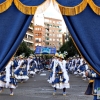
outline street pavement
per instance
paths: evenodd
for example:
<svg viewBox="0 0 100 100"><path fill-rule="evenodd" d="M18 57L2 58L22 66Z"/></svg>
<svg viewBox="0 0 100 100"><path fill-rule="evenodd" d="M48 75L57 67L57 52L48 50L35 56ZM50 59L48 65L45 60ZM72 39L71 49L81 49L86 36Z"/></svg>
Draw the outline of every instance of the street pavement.
<svg viewBox="0 0 100 100"><path fill-rule="evenodd" d="M10 94L10 90L8 89L3 89L5 90L1 93L0 94L0 100L93 100L93 96L84 95L84 93L87 87L88 83L88 81L83 81L81 77L80 76L76 76L72 74L69 74L70 80L70 87L71 88L67 89L67 95L65 96L62 95L62 90L57 90L57 92L55 96L52 95L53 91L53 87L52 89L51 84L48 83L47 80L49 76L49 72L48 71L44 71L40 73L35 75L35 76L31 78L27 81L24 83L18 83L18 85L17 89L14 90L14 95L12 96L8 95Z"/></svg>

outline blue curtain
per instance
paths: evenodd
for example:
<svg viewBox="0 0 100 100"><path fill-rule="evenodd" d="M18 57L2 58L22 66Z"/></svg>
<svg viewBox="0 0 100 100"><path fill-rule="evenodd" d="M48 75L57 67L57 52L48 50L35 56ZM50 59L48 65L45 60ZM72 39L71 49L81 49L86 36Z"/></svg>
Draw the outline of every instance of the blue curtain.
<svg viewBox="0 0 100 100"><path fill-rule="evenodd" d="M0 71L2 71L7 63L8 63L9 59L13 56L15 52L22 40L24 36L25 35L29 25L31 21L33 16L29 16L22 13L18 10L17 9L13 3L10 8L4 12L2 13L0 13ZM31 6L36 6L44 2L46 0L19 0L24 4L29 6L33 5ZM0 0L0 3L4 2L6 0Z"/></svg>
<svg viewBox="0 0 100 100"><path fill-rule="evenodd" d="M99 25L100 27L100 16L96 15L88 5L85 10L81 13L77 15L73 16L63 16L66 24L77 46L83 56L91 66L94 70L95 72L100 73L100 44L100 33L99 35L100 30ZM7 64L9 60L13 55L21 42L24 36L31 21L33 16L31 16L25 15L18 10L17 9L13 3L12 5L9 9L4 12L0 14L0 71L4 69L5 65ZM75 6L81 3L84 0L55 0L59 3L64 6ZM23 4L28 5L36 6L44 2L46 0L20 0ZM100 0L92 0L94 1L96 5L100 6ZM6 0L0 0L0 3L4 2Z"/></svg>
<svg viewBox="0 0 100 100"><path fill-rule="evenodd" d="M68 28L72 37L74 40L74 41L82 55L92 68L96 73L100 73L100 16L96 15L88 5L85 10L81 13L77 15L73 16L63 16L63 17ZM74 6L78 5L78 4L83 1L81 0L57 0L61 5L68 6L72 6L70 7ZM95 4L99 6L100 6L100 0L94 0Z"/></svg>

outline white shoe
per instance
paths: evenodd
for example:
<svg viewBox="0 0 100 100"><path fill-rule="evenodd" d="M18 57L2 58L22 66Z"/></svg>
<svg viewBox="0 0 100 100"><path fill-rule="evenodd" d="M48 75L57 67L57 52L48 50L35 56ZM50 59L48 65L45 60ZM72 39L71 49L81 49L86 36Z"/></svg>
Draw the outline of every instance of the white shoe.
<svg viewBox="0 0 100 100"><path fill-rule="evenodd" d="M84 74L83 73L82 78L86 78L86 75Z"/></svg>
<svg viewBox="0 0 100 100"><path fill-rule="evenodd" d="M75 72L74 71L74 75L77 75L79 73Z"/></svg>
<svg viewBox="0 0 100 100"><path fill-rule="evenodd" d="M12 93L14 92L10 93L11 96L15 95Z"/></svg>
<svg viewBox="0 0 100 100"><path fill-rule="evenodd" d="M87 80L90 80L90 78L87 78Z"/></svg>
<svg viewBox="0 0 100 100"><path fill-rule="evenodd" d="M66 96L66 92L63 92L63 96Z"/></svg>
<svg viewBox="0 0 100 100"><path fill-rule="evenodd" d="M77 73L76 76L79 76Z"/></svg>
<svg viewBox="0 0 100 100"><path fill-rule="evenodd" d="M85 78L82 80L86 81L86 78Z"/></svg>
<svg viewBox="0 0 100 100"><path fill-rule="evenodd" d="M53 95L56 95L56 91L55 92L54 90Z"/></svg>

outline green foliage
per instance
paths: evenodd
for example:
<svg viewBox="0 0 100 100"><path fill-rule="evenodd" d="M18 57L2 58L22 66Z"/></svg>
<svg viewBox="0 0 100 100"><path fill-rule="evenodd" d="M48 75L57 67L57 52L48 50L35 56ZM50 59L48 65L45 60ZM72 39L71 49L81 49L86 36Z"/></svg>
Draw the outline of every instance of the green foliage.
<svg viewBox="0 0 100 100"><path fill-rule="evenodd" d="M23 53L25 53L25 57L26 55L27 57L31 54L33 54L33 50L32 50L28 47L27 46L25 42L23 41L20 45L16 53L16 56L18 56L22 54Z"/></svg>
<svg viewBox="0 0 100 100"><path fill-rule="evenodd" d="M59 51L61 51L62 54L65 50L66 51L68 52L67 58L68 57L69 57L73 56L77 54L79 54L71 38L69 38L69 41L68 41L62 45Z"/></svg>

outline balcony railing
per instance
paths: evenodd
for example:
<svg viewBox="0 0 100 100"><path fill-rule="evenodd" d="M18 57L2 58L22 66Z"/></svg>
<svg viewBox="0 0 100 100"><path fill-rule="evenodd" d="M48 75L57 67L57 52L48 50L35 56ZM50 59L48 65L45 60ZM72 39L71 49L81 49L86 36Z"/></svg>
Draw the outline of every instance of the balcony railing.
<svg viewBox="0 0 100 100"><path fill-rule="evenodd" d="M33 36L33 32L28 32L28 30L26 34Z"/></svg>
<svg viewBox="0 0 100 100"><path fill-rule="evenodd" d="M33 43L33 40L32 39L24 38L23 40L26 42Z"/></svg>
<svg viewBox="0 0 100 100"><path fill-rule="evenodd" d="M29 26L29 29L34 30L32 29L34 28Z"/></svg>

